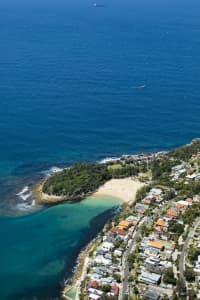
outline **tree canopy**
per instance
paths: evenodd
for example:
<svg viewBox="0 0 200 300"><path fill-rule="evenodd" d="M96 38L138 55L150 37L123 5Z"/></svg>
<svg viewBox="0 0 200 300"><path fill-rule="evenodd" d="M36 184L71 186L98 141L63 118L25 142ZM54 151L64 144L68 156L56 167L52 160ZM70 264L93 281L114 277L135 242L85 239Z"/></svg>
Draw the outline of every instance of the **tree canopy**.
<svg viewBox="0 0 200 300"><path fill-rule="evenodd" d="M111 178L111 176L108 171L106 166L102 164L92 163L75 163L72 167L68 169L64 169L64 170L49 177L46 181L43 186L43 192L44 192L50 195L66 196L66 198L74 198L82 196L94 191L101 185Z"/></svg>

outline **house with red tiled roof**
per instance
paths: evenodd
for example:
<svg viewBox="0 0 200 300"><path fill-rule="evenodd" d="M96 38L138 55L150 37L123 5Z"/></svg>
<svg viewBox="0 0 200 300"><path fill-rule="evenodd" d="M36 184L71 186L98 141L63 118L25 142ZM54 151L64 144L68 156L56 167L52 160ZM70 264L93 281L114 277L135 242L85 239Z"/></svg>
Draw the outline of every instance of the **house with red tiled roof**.
<svg viewBox="0 0 200 300"><path fill-rule="evenodd" d="M110 231L113 235L114 234L121 236L125 236L124 237L128 235L128 232L117 226L113 227Z"/></svg>
<svg viewBox="0 0 200 300"><path fill-rule="evenodd" d="M99 282L95 281L89 281L88 283L87 281L86 287L87 289L91 288L98 289L99 287Z"/></svg>
<svg viewBox="0 0 200 300"><path fill-rule="evenodd" d="M119 287L116 285L112 285L111 287L111 291L110 292L112 296L118 296L119 292Z"/></svg>
<svg viewBox="0 0 200 300"><path fill-rule="evenodd" d="M171 208L167 211L166 216L167 218L172 219L176 218L180 215L180 211L176 208Z"/></svg>

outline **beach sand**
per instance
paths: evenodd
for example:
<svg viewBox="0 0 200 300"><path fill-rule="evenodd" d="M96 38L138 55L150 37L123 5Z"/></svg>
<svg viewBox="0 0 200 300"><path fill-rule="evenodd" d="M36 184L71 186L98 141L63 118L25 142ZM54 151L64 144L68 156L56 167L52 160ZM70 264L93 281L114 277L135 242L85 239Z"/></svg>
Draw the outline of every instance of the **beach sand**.
<svg viewBox="0 0 200 300"><path fill-rule="evenodd" d="M99 190L92 195L96 196L100 196L105 195L115 197L121 199L123 202L132 203L135 201L136 194L139 189L145 185L144 183L138 181L137 179L129 177L130 178L116 179L111 179L98 189Z"/></svg>

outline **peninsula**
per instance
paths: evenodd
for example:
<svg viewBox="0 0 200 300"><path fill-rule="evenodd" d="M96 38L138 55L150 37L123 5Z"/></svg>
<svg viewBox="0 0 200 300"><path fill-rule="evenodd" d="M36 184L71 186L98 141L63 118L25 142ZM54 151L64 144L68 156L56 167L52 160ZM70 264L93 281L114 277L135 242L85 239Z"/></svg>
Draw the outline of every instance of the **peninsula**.
<svg viewBox="0 0 200 300"><path fill-rule="evenodd" d="M33 190L38 203L45 204L52 204L59 203L63 201L79 201L95 193L95 195L108 195L116 197L128 202L134 200L134 196L138 188L142 187L145 184L140 182L134 177L139 173L139 165L135 163L133 164L119 157L119 161L103 163L77 163L68 168L65 169L50 176L45 180L39 183Z"/></svg>
<svg viewBox="0 0 200 300"><path fill-rule="evenodd" d="M49 205L59 203L65 201L79 201L91 195L107 195L119 198L124 201L133 203L137 190L144 185L150 183L153 177L162 178L162 181L167 185L169 182L168 177L165 178L166 174L171 167L179 161L186 159L192 155L197 153L200 145L199 139L196 139L190 144L168 152L162 152L122 156L118 158L105 160L99 163L83 162L75 164L51 175L46 179L39 183L33 190L37 203Z"/></svg>

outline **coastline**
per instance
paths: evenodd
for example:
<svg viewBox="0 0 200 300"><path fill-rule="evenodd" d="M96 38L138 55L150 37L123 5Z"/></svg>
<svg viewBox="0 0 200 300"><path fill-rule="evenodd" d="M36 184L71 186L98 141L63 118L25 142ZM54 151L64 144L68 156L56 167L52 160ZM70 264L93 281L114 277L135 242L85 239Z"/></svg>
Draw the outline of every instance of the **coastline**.
<svg viewBox="0 0 200 300"><path fill-rule="evenodd" d="M122 203L126 202L127 203L133 203L138 189L139 189L145 185L146 184L141 182L135 177L126 177L128 178L116 179L112 179L108 180L105 184L99 187L95 192L89 193L80 199L81 200L87 197L94 196L109 196L120 199ZM63 196L49 195L48 194L43 192L42 190L45 180L41 180L32 190L32 192L36 199L36 203L38 204L51 205L60 203L66 201L72 201L75 199L67 199ZM79 200L79 198L76 199Z"/></svg>
<svg viewBox="0 0 200 300"><path fill-rule="evenodd" d="M61 202L65 200L65 198L61 196L51 195L49 195L43 192L42 190L44 183L46 180L47 179L42 179L44 180L41 180L33 187L32 192L35 197L35 199L37 204L55 204Z"/></svg>
<svg viewBox="0 0 200 300"><path fill-rule="evenodd" d="M135 178L129 177L128 178L118 179L112 179L108 181L102 186L94 193L91 195L95 197L108 196L114 197L120 200L122 209L125 212L129 206L135 203L137 191L145 185L145 184ZM75 269L74 273L71 277L67 279L68 283L61 292L61 299L72 300L72 298L66 295L70 291L73 289L76 289L75 296L73 300L79 300L79 295L81 283L85 276L87 271L87 267L90 260L90 254L96 247L100 238L102 232L106 232L108 230L110 218L105 224L102 230L97 233L96 237L91 240L80 252L76 260L75 265ZM124 195L121 194L124 193Z"/></svg>
<svg viewBox="0 0 200 300"><path fill-rule="evenodd" d="M61 292L61 297L68 300L70 299L72 299L65 294L70 291L73 287L78 288L78 284L79 286L84 276L87 267L87 263L89 258L88 252L89 254L94 248L96 244L96 242L100 233L101 232L99 232L96 237L91 240L80 252L76 260L74 270L75 268L75 270L72 276L66 280L69 282L64 288ZM102 232L104 230L103 228ZM106 225L105 223L105 225L104 228Z"/></svg>
<svg viewBox="0 0 200 300"><path fill-rule="evenodd" d="M146 184L138 180L138 176L134 176L130 177L118 179L111 179L101 186L94 192L87 196L95 198L97 198L104 196L109 196L118 199L124 211L135 202L136 196L137 191L142 188ZM87 271L87 266L89 262L90 258L90 254L96 246L98 242L101 232L105 232L107 228L109 220L108 219L102 230L97 233L96 237L91 240L80 252L75 262L74 267L74 272L71 277L67 278L67 280L64 287L61 291L61 297L68 300L72 299L66 294L70 291L75 291L76 295L74 300L79 300L78 296L80 292L80 287L81 283L85 276ZM34 187L33 192L37 200L36 201L37 203L47 205L53 205L58 204L64 201L71 201L59 196L51 196L42 192L42 188L44 183L46 179L43 179Z"/></svg>
<svg viewBox="0 0 200 300"><path fill-rule="evenodd" d="M79 300L80 285L85 276L87 271L87 267L90 260L90 254L96 247L99 241L101 234L102 233L107 231L108 229L108 224L110 220L108 220L105 224L101 231L97 233L96 237L93 238L80 252L75 262L74 267L75 270L71 277L70 276L67 280L68 284L67 283L61 291L61 297L62 299L71 300ZM73 289L74 287L76 290L76 294L74 298L74 299L66 295L69 291ZM123 205L122 205L124 212L126 209L126 204L125 204Z"/></svg>

